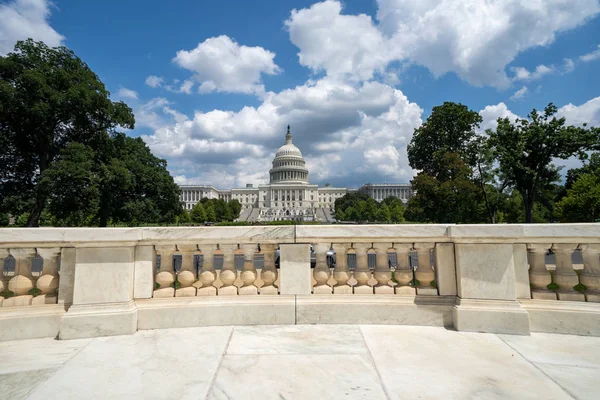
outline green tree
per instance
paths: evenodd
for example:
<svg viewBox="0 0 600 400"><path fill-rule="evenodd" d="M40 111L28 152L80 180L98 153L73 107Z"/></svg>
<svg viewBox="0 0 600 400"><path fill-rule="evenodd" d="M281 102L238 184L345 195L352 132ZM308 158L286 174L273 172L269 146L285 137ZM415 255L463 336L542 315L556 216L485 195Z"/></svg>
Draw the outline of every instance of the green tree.
<svg viewBox="0 0 600 400"><path fill-rule="evenodd" d="M580 175L576 181L572 184L572 188L567 190L567 195L556 204L557 214L561 222L596 222L600 221L600 176L596 174L588 173Z"/></svg>
<svg viewBox="0 0 600 400"><path fill-rule="evenodd" d="M8 226L9 224L9 218L8 214L2 213L0 213L0 227Z"/></svg>
<svg viewBox="0 0 600 400"><path fill-rule="evenodd" d="M476 223L481 221L482 207L480 190L471 178L472 170L460 158L458 154L452 153L436 153L434 166L438 171L438 178L425 173L420 173L412 180L412 186L416 193L409 201L405 214L406 220L418 222L443 223Z"/></svg>
<svg viewBox="0 0 600 400"><path fill-rule="evenodd" d="M361 207L363 212L361 218L362 222L363 221L373 222L377 220L378 206L377 202L373 199L369 197L365 202L364 200L364 205Z"/></svg>
<svg viewBox="0 0 600 400"><path fill-rule="evenodd" d="M241 211L242 206L241 205L237 199L232 199L228 204L228 206L230 210L232 218L235 219L239 218Z"/></svg>
<svg viewBox="0 0 600 400"><path fill-rule="evenodd" d="M100 189L99 176L93 171L95 154L91 148L80 143L71 142L63 149L55 162L44 172L40 184L41 190L48 194L48 211L57 218L63 221L61 225L74 226L85 226L90 224L93 217L97 214L99 209Z"/></svg>
<svg viewBox="0 0 600 400"><path fill-rule="evenodd" d="M148 223L167 223L175 221L176 216L181 214L182 208L179 198L179 189L167 169L166 161L153 155L148 147L141 138L132 138L118 132L109 140L99 157L101 182L101 191L100 210L98 218L99 226L105 226L109 220L128 223L132 221Z"/></svg>
<svg viewBox="0 0 600 400"><path fill-rule="evenodd" d="M217 220L217 216L216 216L214 207L212 202L208 202L205 204L206 220L212 222L216 222Z"/></svg>
<svg viewBox="0 0 600 400"><path fill-rule="evenodd" d="M195 204L190 213L191 222L196 223L203 223L207 221L206 214L203 204L201 202L197 202L199 203Z"/></svg>
<svg viewBox="0 0 600 400"><path fill-rule="evenodd" d="M396 197L390 196L383 200L382 205L386 205L389 209L390 213L390 223L401 223L405 221L404 216L404 205L402 201Z"/></svg>
<svg viewBox="0 0 600 400"><path fill-rule="evenodd" d="M77 142L95 149L100 145L119 127L134 129L134 117L131 109L121 102L112 102L106 89L95 73L70 50L65 47L50 48L43 43L30 40L17 42L14 52L0 58L0 162L0 208L16 215L28 210L27 226L37 226L50 194L39 186L43 176L70 142Z"/></svg>
<svg viewBox="0 0 600 400"><path fill-rule="evenodd" d="M382 203L377 213L377 221L387 223L389 223L391 219L391 214L390 210L387 205L388 204Z"/></svg>
<svg viewBox="0 0 600 400"><path fill-rule="evenodd" d="M437 175L437 165L434 160L436 153L456 153L468 165L472 165L474 160L473 149L471 144L476 136L476 131L482 119L478 112L471 110L465 105L449 102L445 102L440 106L433 107L432 112L424 123L414 131L413 137L407 148L409 162L412 168L422 171L434 177Z"/></svg>
<svg viewBox="0 0 600 400"><path fill-rule="evenodd" d="M534 207L540 186L551 184L557 177L556 170L551 163L554 158L565 159L575 155L585 159L586 155L585 151L598 148L598 131L594 128L566 126L564 118L556 118L557 108L551 102L544 110L543 114L538 113L535 109L528 115L527 119L520 119L513 123L508 118L498 119L498 125L496 131L488 131L494 157L498 162L501 170L523 197L525 213L525 222L530 223L534 221Z"/></svg>

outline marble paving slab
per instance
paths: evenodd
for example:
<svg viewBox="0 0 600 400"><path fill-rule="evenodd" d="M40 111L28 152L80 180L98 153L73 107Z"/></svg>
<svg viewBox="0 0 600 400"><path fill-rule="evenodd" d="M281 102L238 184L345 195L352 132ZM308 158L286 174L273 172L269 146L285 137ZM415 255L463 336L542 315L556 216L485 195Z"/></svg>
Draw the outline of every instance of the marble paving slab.
<svg viewBox="0 0 600 400"><path fill-rule="evenodd" d="M496 336L491 334L448 331L434 327L360 326L372 355L391 399L415 399L418 394L428 399L572 399L563 389Z"/></svg>
<svg viewBox="0 0 600 400"><path fill-rule="evenodd" d="M596 400L600 397L600 393L598 389L598 382L600 379L600 369L594 368L587 368L550 364L536 363L536 366L542 370L547 375L560 385L561 387L575 398L579 400Z"/></svg>
<svg viewBox="0 0 600 400"><path fill-rule="evenodd" d="M213 386L207 399L246 399L250 400L289 399L366 399L373 400L386 399L380 380L368 355L343 355L226 355L220 367Z"/></svg>
<svg viewBox="0 0 600 400"><path fill-rule="evenodd" d="M58 393L61 399L189 399L204 398L220 362L231 333L231 327L210 327L202 329L198 328L139 332L135 335L100 338L95 340L73 358L49 379L38 387L28 398L45 400L55 398Z"/></svg>
<svg viewBox="0 0 600 400"><path fill-rule="evenodd" d="M89 343L93 339L81 339L65 341L59 341L50 338L46 339L36 339L4 342L0 342L0 374L12 373L26 371L34 369L39 370L58 367L66 362Z"/></svg>
<svg viewBox="0 0 600 400"><path fill-rule="evenodd" d="M352 325L315 325L311 326L301 325L285 325L281 326L243 326L235 328L226 354L366 354L367 350L358 326Z"/></svg>
<svg viewBox="0 0 600 400"><path fill-rule="evenodd" d="M56 368L46 368L48 369L31 370L0 374L0 399L4 400L15 399L22 399L39 385L50 377L55 372Z"/></svg>
<svg viewBox="0 0 600 400"><path fill-rule="evenodd" d="M502 340L525 357L535 363L557 364L584 367L591 367L600 368L600 337L582 336L542 333L532 333L531 336L505 335L498 335Z"/></svg>

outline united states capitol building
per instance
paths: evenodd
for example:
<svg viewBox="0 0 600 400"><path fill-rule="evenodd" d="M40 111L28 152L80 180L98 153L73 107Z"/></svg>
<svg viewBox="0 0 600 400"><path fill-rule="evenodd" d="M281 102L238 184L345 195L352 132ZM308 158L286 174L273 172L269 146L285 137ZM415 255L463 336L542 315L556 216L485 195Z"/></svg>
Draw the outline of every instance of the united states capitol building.
<svg viewBox="0 0 600 400"><path fill-rule="evenodd" d="M214 199L222 199L226 201L237 200L243 206L239 217L239 221L266 221L287 220L333 222L335 200L350 192L363 192L377 201L381 201L390 196L394 196L406 203L412 195L411 184L366 184L358 189L340 188L327 185L323 187L309 183L309 172L305 165L305 161L299 148L292 143L292 136L289 125L285 139L285 144L278 149L269 172L270 179L268 184L261 184L257 186L248 183L245 188L218 189L210 185L181 185L180 199L186 210L191 210L195 204L203 198Z"/></svg>

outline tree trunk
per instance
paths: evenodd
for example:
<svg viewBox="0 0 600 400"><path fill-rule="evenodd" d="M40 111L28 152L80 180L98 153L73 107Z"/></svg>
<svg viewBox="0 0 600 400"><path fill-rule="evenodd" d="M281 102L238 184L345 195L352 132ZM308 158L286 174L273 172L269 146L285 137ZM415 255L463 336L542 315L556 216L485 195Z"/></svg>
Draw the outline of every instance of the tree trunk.
<svg viewBox="0 0 600 400"><path fill-rule="evenodd" d="M534 198L533 194L529 195L524 194L523 197L525 208L525 222L528 223L534 223L533 216L534 202Z"/></svg>
<svg viewBox="0 0 600 400"><path fill-rule="evenodd" d="M38 196L38 198L33 207L28 218L27 225L27 227L38 227L39 225L39 220L43 211L45 204L45 198L42 198L42 196Z"/></svg>

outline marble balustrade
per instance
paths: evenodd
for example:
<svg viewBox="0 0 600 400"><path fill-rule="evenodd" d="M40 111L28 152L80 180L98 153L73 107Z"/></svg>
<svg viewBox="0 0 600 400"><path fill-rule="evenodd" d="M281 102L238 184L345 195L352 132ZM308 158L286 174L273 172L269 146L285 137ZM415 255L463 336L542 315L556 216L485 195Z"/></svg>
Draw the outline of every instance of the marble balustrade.
<svg viewBox="0 0 600 400"><path fill-rule="evenodd" d="M0 339L57 336L62 339L103 335L131 333L139 329L204 325L278 323L397 323L445 325L460 330L528 334L531 330L600 335L600 224L464 225L324 225L166 228L0 228Z"/></svg>

